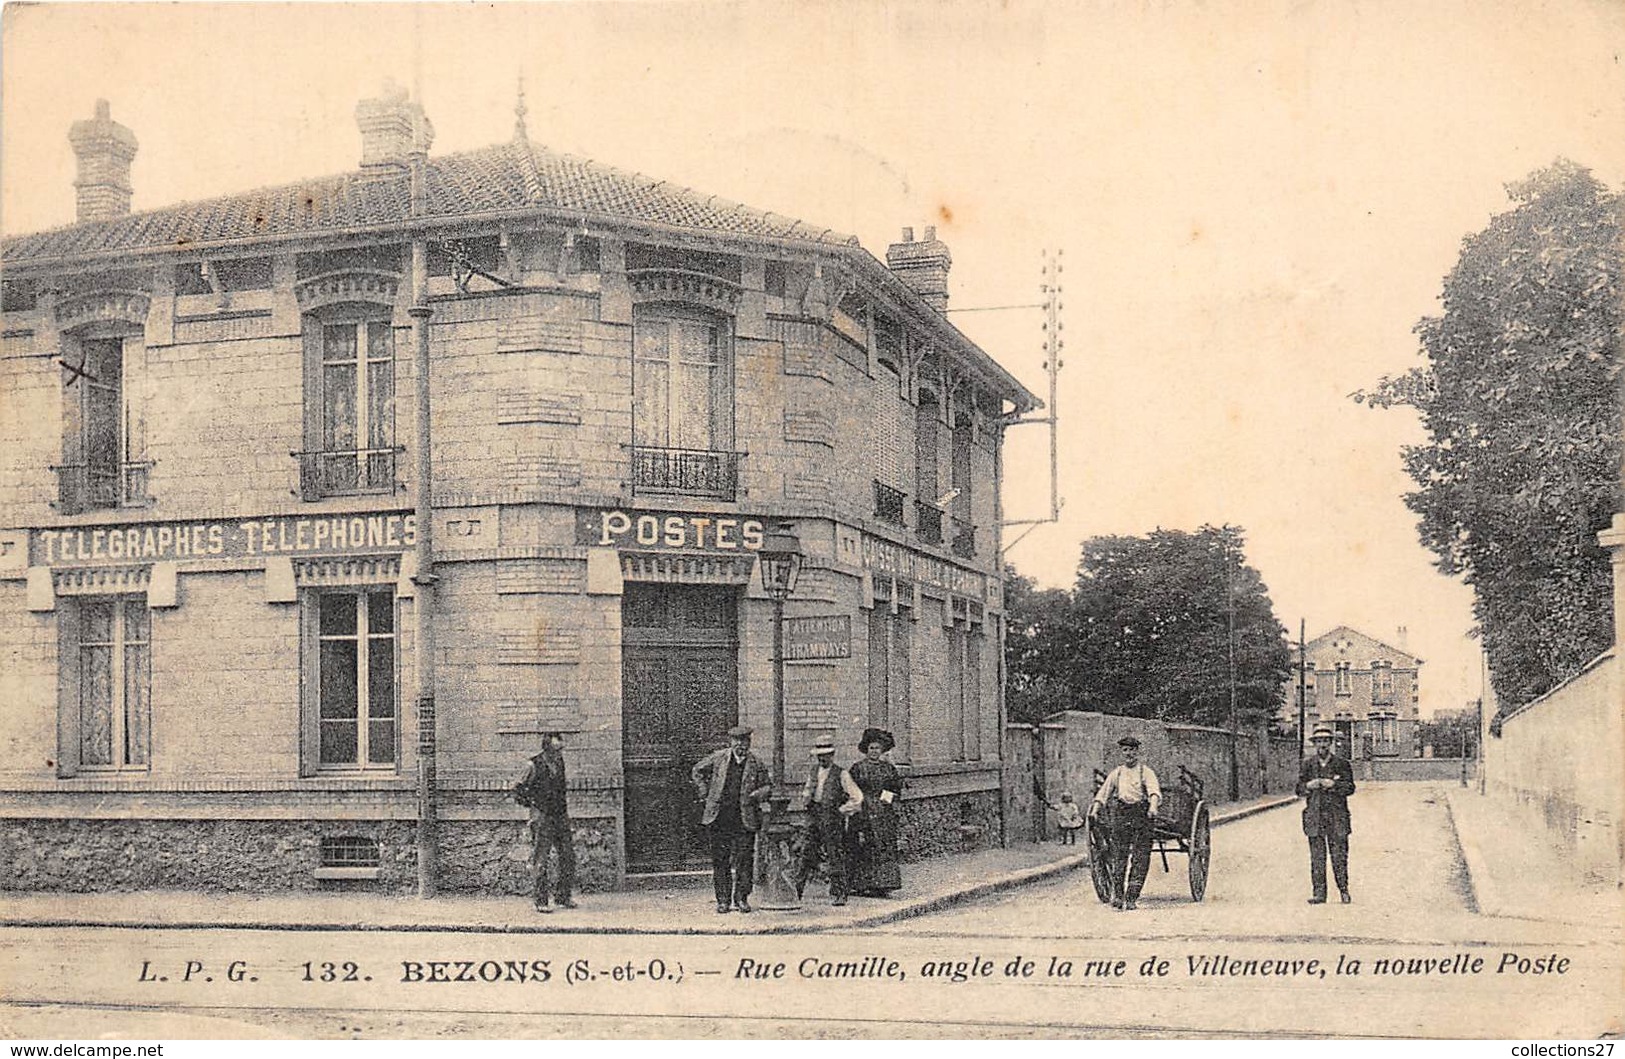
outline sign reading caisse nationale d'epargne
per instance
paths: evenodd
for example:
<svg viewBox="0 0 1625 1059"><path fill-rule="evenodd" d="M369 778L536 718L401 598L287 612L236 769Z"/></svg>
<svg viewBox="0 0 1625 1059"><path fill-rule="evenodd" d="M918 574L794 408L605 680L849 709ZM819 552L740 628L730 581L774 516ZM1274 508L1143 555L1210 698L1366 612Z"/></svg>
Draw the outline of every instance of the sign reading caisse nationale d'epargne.
<svg viewBox="0 0 1625 1059"><path fill-rule="evenodd" d="M151 523L36 530L30 534L29 561L32 566L75 566L275 555L310 556L402 551L416 544L416 519L414 514L397 512L311 517L285 517Z"/></svg>

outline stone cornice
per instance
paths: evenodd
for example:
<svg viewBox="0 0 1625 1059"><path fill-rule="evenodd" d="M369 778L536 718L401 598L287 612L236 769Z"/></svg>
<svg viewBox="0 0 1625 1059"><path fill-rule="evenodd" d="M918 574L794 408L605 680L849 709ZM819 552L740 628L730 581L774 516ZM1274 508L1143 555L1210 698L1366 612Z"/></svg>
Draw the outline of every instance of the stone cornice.
<svg viewBox="0 0 1625 1059"><path fill-rule="evenodd" d="M380 270L364 269L351 269L326 273L295 283L294 292L301 312L308 312L333 305L349 303L368 303L391 307L395 305L401 281L400 274Z"/></svg>

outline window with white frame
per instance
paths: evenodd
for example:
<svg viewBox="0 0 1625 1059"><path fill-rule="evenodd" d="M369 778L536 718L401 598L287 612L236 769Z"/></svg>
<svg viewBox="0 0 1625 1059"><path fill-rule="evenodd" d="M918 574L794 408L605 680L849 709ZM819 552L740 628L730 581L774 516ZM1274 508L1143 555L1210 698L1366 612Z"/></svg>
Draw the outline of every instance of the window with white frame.
<svg viewBox="0 0 1625 1059"><path fill-rule="evenodd" d="M633 377L634 411L634 445L705 452L731 450L732 374L725 327L716 316L669 306L639 311L635 321Z"/></svg>
<svg viewBox="0 0 1625 1059"><path fill-rule="evenodd" d="M396 485L394 332L385 309L329 309L305 319L306 393L306 444L301 467L304 498L392 492Z"/></svg>
<svg viewBox="0 0 1625 1059"><path fill-rule="evenodd" d="M322 409L323 495L389 491L394 487L394 377L392 328L388 320L358 320L324 324L322 330Z"/></svg>
<svg viewBox="0 0 1625 1059"><path fill-rule="evenodd" d="M314 662L318 692L316 724L320 768L394 767L397 757L397 705L395 601L393 587L311 591L304 604L314 610L316 641Z"/></svg>
<svg viewBox="0 0 1625 1059"><path fill-rule="evenodd" d="M1351 664L1347 661L1338 661L1334 673L1334 694L1338 696L1347 696L1352 694L1352 683Z"/></svg>
<svg viewBox="0 0 1625 1059"><path fill-rule="evenodd" d="M83 770L148 768L150 756L150 663L151 635L150 612L144 595L84 596L67 605L76 609L77 641L71 652L77 657L72 690L76 715L77 765Z"/></svg>
<svg viewBox="0 0 1625 1059"><path fill-rule="evenodd" d="M1384 660L1377 660L1372 663L1373 685L1373 694L1372 699L1374 703L1392 704L1394 696L1394 684L1392 663Z"/></svg>

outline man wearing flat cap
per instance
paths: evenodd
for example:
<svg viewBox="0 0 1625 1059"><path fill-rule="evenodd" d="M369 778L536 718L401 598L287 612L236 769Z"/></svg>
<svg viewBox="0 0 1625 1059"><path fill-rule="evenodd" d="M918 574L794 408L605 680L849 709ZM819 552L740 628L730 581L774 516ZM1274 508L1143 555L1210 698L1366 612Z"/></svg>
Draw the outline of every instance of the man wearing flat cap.
<svg viewBox="0 0 1625 1059"><path fill-rule="evenodd" d="M762 823L762 804L771 794L771 777L765 764L750 752L752 729L737 725L729 730L730 746L716 751L697 762L690 776L705 807L701 822L709 830L716 911L723 915L735 908L746 914L753 910L748 900L753 887L755 837Z"/></svg>
<svg viewBox="0 0 1625 1059"><path fill-rule="evenodd" d="M1154 771L1140 760L1140 740L1131 734L1117 740L1124 762L1109 773L1094 798L1089 811L1090 821L1104 825L1107 840L1108 862L1112 891L1112 906L1127 910L1134 910L1148 872L1154 823L1161 803L1160 784Z"/></svg>
<svg viewBox="0 0 1625 1059"><path fill-rule="evenodd" d="M846 905L848 890L846 836L846 820L863 806L864 795L847 771L834 762L835 748L832 740L824 739L813 747L815 762L802 792L808 822L796 886L798 898L802 895L807 880L821 859L827 864L831 902L834 906Z"/></svg>
<svg viewBox="0 0 1625 1059"><path fill-rule="evenodd" d="M1355 792L1351 763L1333 751L1334 731L1327 725L1317 725L1311 736L1315 750L1302 764L1296 793L1306 799L1301 822L1309 845L1312 888L1309 904L1321 904L1327 901L1326 859L1329 852L1334 877L1343 904L1351 903L1348 874L1348 838L1352 827L1346 798Z"/></svg>

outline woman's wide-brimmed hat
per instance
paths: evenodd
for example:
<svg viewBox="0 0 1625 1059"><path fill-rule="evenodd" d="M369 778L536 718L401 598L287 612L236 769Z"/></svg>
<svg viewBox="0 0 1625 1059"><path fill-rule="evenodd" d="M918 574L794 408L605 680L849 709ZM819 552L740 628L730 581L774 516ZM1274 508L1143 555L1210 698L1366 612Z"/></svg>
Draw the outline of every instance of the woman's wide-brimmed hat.
<svg viewBox="0 0 1625 1059"><path fill-rule="evenodd" d="M896 744L895 737L888 731L873 727L865 729L859 741L858 748L860 753L865 753L871 744L879 743L883 752L892 750Z"/></svg>

